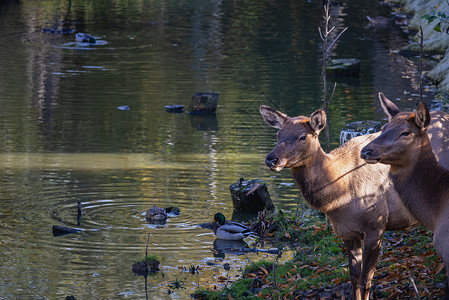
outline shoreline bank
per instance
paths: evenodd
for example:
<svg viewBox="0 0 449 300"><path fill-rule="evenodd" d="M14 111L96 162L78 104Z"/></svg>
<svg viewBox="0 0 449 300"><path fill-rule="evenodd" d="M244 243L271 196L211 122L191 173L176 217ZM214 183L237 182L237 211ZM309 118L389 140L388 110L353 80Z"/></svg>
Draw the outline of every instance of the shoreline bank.
<svg viewBox="0 0 449 300"><path fill-rule="evenodd" d="M449 13L449 2L445 0L403 0L399 2L403 5L403 9L406 14L414 16L409 21L408 27L417 32L422 25L424 40L424 51L429 52L435 52L442 53L443 57L425 76L437 84L437 87L441 90L449 91L449 35L446 31L448 27L448 23L441 23L441 32L434 30L435 25L440 21L436 20L428 24L428 20L421 18L426 14L430 14L433 10L437 14L440 12ZM410 48L418 49L416 44L410 44ZM416 41L419 39L416 33L412 41Z"/></svg>

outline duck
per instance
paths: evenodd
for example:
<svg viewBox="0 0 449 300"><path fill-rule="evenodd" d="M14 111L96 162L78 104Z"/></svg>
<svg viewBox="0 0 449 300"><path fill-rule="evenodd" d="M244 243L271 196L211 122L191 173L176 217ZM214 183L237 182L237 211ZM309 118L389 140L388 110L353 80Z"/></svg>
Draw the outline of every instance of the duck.
<svg viewBox="0 0 449 300"><path fill-rule="evenodd" d="M153 207L148 209L146 213L146 218L147 222L151 223L164 224L167 219L167 213L165 209L163 208L157 207L155 204Z"/></svg>
<svg viewBox="0 0 449 300"><path fill-rule="evenodd" d="M94 37L87 33L77 33L75 38L76 42L89 43L96 43L96 39Z"/></svg>
<svg viewBox="0 0 449 300"><path fill-rule="evenodd" d="M214 216L214 221L212 224L212 228L215 235L218 239L227 240L242 240L252 234L255 234L248 227L242 224L232 221L228 221L222 213L216 213Z"/></svg>

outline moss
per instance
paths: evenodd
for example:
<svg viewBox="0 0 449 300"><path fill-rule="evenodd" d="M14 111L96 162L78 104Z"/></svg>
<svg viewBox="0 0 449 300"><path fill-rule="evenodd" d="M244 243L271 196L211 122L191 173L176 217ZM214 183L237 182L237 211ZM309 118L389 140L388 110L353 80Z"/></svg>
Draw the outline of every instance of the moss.
<svg viewBox="0 0 449 300"><path fill-rule="evenodd" d="M204 290L199 290L190 296L195 299L210 300L217 300L240 299L259 299L255 294L251 294L250 291L253 280L249 278L244 278L246 279L241 279L237 281L229 287L227 287L221 290L216 291Z"/></svg>
<svg viewBox="0 0 449 300"><path fill-rule="evenodd" d="M160 262L156 256L155 255L151 255L146 258L144 257L140 260L134 263L132 269L133 272L139 275L146 275L155 273L159 270L159 266Z"/></svg>
<svg viewBox="0 0 449 300"><path fill-rule="evenodd" d="M203 290L195 294L201 295L197 299L259 299L279 299L339 298L343 296L350 299L352 290L349 278L348 263L343 241L333 233L326 229L325 222L322 216L315 215L302 221L292 213L279 212L265 217L264 222L274 222L286 232L294 227L292 236L288 240L296 245L296 252L293 259L282 264L277 262L275 256L268 260L250 264L242 272L242 279L237 280L234 284L219 291L211 291ZM441 262L433 247L431 233L422 227L418 227L405 231L387 232L384 237L381 259L378 264L373 285L373 295L377 298L384 298L407 299L414 296L413 290L409 289L410 283L409 276L413 277L420 291L433 289L435 293L430 299L441 296L444 292L445 272L441 270L438 274L430 276L425 274L433 274ZM273 263L276 267L273 272Z"/></svg>

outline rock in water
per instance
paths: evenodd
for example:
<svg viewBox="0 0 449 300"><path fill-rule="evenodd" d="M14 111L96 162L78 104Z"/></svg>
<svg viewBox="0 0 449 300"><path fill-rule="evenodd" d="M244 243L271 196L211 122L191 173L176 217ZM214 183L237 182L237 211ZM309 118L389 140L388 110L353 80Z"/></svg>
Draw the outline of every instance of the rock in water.
<svg viewBox="0 0 449 300"><path fill-rule="evenodd" d="M356 59L333 59L329 61L327 65L326 70L329 75L344 76L358 76L360 71L360 60Z"/></svg>
<svg viewBox="0 0 449 300"><path fill-rule="evenodd" d="M350 123L346 125L340 133L340 145L344 144L352 138L363 135L370 134L377 132L381 129L382 125L382 123L378 121L372 121L369 120L365 121L359 121Z"/></svg>

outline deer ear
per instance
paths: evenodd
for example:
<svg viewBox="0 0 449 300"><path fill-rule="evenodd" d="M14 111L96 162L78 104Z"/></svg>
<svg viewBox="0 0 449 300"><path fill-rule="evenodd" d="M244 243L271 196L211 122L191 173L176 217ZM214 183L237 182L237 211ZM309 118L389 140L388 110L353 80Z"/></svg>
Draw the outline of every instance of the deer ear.
<svg viewBox="0 0 449 300"><path fill-rule="evenodd" d="M391 101L381 92L380 91L378 95L380 102L381 106L383 110L388 117L389 121L397 114L400 112L399 108Z"/></svg>
<svg viewBox="0 0 449 300"><path fill-rule="evenodd" d="M325 127L326 123L326 115L324 111L320 109L311 114L310 119L310 124L312 128L315 132L319 132Z"/></svg>
<svg viewBox="0 0 449 300"><path fill-rule="evenodd" d="M415 122L421 130L421 131L425 131L430 123L430 114L426 104L425 103L421 101L418 105L415 111Z"/></svg>
<svg viewBox="0 0 449 300"><path fill-rule="evenodd" d="M261 105L259 109L262 116L265 121L268 125L278 129L281 129L284 125L285 121L287 120L288 116L270 107L265 105Z"/></svg>

